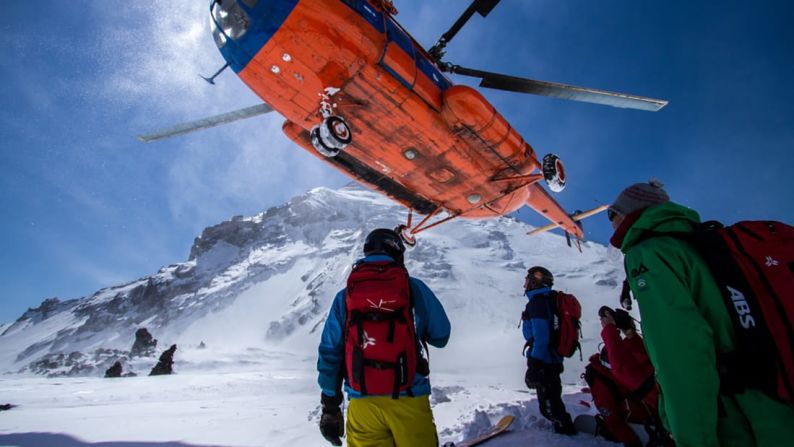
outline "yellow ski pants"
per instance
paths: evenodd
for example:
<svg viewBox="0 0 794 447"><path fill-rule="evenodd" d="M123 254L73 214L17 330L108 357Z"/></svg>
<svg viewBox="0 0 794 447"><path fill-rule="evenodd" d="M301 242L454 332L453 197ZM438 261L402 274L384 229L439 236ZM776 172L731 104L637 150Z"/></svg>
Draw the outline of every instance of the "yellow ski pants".
<svg viewBox="0 0 794 447"><path fill-rule="evenodd" d="M428 395L414 397L402 396L398 399L393 399L389 396L379 396L351 399L347 410L346 435L347 447L435 447L439 444Z"/></svg>

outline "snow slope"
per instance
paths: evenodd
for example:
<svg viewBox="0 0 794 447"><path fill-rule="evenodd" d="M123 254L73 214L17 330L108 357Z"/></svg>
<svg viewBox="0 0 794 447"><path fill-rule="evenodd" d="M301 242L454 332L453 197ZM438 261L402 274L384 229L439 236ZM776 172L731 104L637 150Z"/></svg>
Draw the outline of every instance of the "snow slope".
<svg viewBox="0 0 794 447"><path fill-rule="evenodd" d="M251 218L237 217L206 230L194 243L189 260L160 269L159 273L76 300L43 304L4 329L0 338L0 399L21 406L0 414L0 444L40 445L39 432L78 437L51 439L66 445L92 445L99 442L126 442L130 445L173 442L189 445L249 446L262 445L325 445L316 428L319 410L315 368L317 344L324 316L336 291L341 287L352 262L359 257L366 233L374 227L391 227L407 218L404 210L376 194L355 186L335 191L319 188ZM420 234L418 245L405 256L409 271L427 283L443 303L453 324L452 338L446 349L431 349L434 414L442 441L456 440L481 430L507 412L517 416L516 431L492 445L512 445L511 438L549 445L593 445L593 438L582 435L567 440L552 435L538 412L534 396L524 386L523 338L517 326L525 301L521 291L526 268L540 263L555 273L557 288L577 295L583 305L584 359L597 350L599 328L596 311L602 304L617 305L622 262L601 245L587 243L582 254L567 247L562 236L548 234L527 238L530 227L510 218L475 221L456 220ZM142 377L101 379L104 368L80 369L82 376L45 378L31 374L30 362L48 355L102 349L129 350L135 329L145 325L159 341L158 351L176 342L176 376L145 377L156 359L119 359ZM578 356L565 363L566 402L572 412L590 412L587 395L580 393L583 366Z"/></svg>

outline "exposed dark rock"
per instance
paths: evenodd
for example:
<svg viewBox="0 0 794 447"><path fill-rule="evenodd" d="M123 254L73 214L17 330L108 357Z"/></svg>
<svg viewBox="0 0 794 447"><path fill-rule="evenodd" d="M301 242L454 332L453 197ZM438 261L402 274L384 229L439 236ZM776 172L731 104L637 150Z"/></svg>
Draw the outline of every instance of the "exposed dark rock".
<svg viewBox="0 0 794 447"><path fill-rule="evenodd" d="M30 372L51 377L76 376L96 376L109 368L116 362L124 362L128 360L128 352L112 349L99 348L88 354L76 351L67 354L61 352L44 355L18 372Z"/></svg>
<svg viewBox="0 0 794 447"><path fill-rule="evenodd" d="M46 299L42 302L38 308L33 309L32 307L29 311L34 312L39 312L43 319L47 319L53 313L58 310L59 305L61 301L56 297Z"/></svg>
<svg viewBox="0 0 794 447"><path fill-rule="evenodd" d="M170 348L162 353L157 364L155 366L151 371L149 375L151 376L158 375L169 375L173 373L173 356L177 348L177 344L173 344Z"/></svg>
<svg viewBox="0 0 794 447"><path fill-rule="evenodd" d="M9 410L12 408L16 407L16 405L5 403L7 404L4 404L0 405L0 411L4 411Z"/></svg>
<svg viewBox="0 0 794 447"><path fill-rule="evenodd" d="M613 278L607 278L605 279L600 279L595 282L595 284L601 286L616 287L618 286L618 282Z"/></svg>
<svg viewBox="0 0 794 447"><path fill-rule="evenodd" d="M121 362L117 361L112 365L112 366L105 371L105 378L114 378L121 377L122 375L122 367Z"/></svg>
<svg viewBox="0 0 794 447"><path fill-rule="evenodd" d="M157 340L153 338L153 337L146 328L139 328L135 334L135 341L130 351L130 357L146 357L151 356L156 352Z"/></svg>
<svg viewBox="0 0 794 447"><path fill-rule="evenodd" d="M221 240L235 247L243 247L258 237L262 229L261 223L256 223L249 220L244 220L239 216L229 221L225 221L219 224L206 228L199 237L195 238L189 257L190 260L195 259L210 249Z"/></svg>
<svg viewBox="0 0 794 447"><path fill-rule="evenodd" d="M205 345L204 341L201 341L197 348L198 349L206 349L206 343Z"/></svg>

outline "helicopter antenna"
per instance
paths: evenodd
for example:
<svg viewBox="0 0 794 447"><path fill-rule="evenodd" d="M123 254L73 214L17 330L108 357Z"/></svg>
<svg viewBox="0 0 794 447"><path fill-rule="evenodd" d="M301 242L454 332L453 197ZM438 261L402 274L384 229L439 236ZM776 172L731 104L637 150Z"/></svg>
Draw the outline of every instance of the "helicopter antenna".
<svg viewBox="0 0 794 447"><path fill-rule="evenodd" d="M206 77L199 75L199 76L210 84L215 85L214 79L220 74L227 68L229 67L229 63L228 62L210 77Z"/></svg>
<svg viewBox="0 0 794 447"><path fill-rule="evenodd" d="M444 56L444 49L447 45L474 14L479 13L482 17L486 17L499 2L501 0L474 0L448 31L444 33L438 41L428 52L437 62Z"/></svg>

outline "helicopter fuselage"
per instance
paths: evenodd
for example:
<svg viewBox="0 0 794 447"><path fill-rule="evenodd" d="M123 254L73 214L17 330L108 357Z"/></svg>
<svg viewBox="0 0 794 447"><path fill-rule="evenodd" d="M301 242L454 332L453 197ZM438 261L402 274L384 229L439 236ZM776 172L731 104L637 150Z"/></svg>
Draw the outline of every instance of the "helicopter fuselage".
<svg viewBox="0 0 794 447"><path fill-rule="evenodd" d="M578 226L538 182L544 178L535 151L477 90L464 85L454 85L439 69L434 59L411 37L377 0L227 0L211 2L212 31L221 53L243 82L266 103L285 117L284 132L295 143L346 174L425 216L443 211L456 217L483 218L508 214L526 204L574 235L582 236ZM328 116L341 116L350 128L351 142L334 156L320 155L313 145L310 132Z"/></svg>

